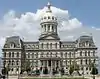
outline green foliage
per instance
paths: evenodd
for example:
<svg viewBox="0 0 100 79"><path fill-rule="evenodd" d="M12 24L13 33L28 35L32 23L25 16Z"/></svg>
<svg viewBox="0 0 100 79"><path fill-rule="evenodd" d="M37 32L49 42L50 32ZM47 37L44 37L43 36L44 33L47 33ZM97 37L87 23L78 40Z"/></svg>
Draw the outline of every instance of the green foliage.
<svg viewBox="0 0 100 79"><path fill-rule="evenodd" d="M73 63L75 64L71 65L69 70L70 76L73 72L74 71L78 71L79 69L79 65L76 64L78 63Z"/></svg>
<svg viewBox="0 0 100 79"><path fill-rule="evenodd" d="M25 63L22 64L22 67L21 72L27 71L28 72L31 70L30 65L30 61L28 60L26 60Z"/></svg>
<svg viewBox="0 0 100 79"><path fill-rule="evenodd" d="M48 69L45 67L43 70L44 75L45 74L48 74Z"/></svg>
<svg viewBox="0 0 100 79"><path fill-rule="evenodd" d="M5 66L3 70L2 68L2 74L4 75L8 74L8 70Z"/></svg>
<svg viewBox="0 0 100 79"><path fill-rule="evenodd" d="M93 67L91 73L93 75L97 75L98 73L98 69L95 67Z"/></svg>
<svg viewBox="0 0 100 79"><path fill-rule="evenodd" d="M94 63L91 63L90 67L92 68L91 74L94 75L98 74L98 70L95 66Z"/></svg>
<svg viewBox="0 0 100 79"><path fill-rule="evenodd" d="M39 69L36 68L36 75L40 75L40 73Z"/></svg>
<svg viewBox="0 0 100 79"><path fill-rule="evenodd" d="M86 78L49 78L52 79L88 79ZM23 78L26 79L49 79L47 78Z"/></svg>
<svg viewBox="0 0 100 79"><path fill-rule="evenodd" d="M72 74L74 70L74 66L72 65L71 65L69 70L70 76Z"/></svg>

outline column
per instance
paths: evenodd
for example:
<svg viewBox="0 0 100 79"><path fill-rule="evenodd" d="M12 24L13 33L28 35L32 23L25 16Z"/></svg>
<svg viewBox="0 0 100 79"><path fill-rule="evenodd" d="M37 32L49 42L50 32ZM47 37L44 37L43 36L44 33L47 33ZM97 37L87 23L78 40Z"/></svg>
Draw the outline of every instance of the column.
<svg viewBox="0 0 100 79"><path fill-rule="evenodd" d="M57 34L57 26L55 24L55 31Z"/></svg>
<svg viewBox="0 0 100 79"><path fill-rule="evenodd" d="M48 59L47 61L47 68L48 66Z"/></svg>
<svg viewBox="0 0 100 79"><path fill-rule="evenodd" d="M59 69L60 67L60 61L58 63L59 65Z"/></svg>
<svg viewBox="0 0 100 79"><path fill-rule="evenodd" d="M50 32L52 32L52 25L50 25Z"/></svg>
<svg viewBox="0 0 100 79"><path fill-rule="evenodd" d="M48 25L46 23L46 32L48 32Z"/></svg>
<svg viewBox="0 0 100 79"><path fill-rule="evenodd" d="M55 69L57 66L57 61L55 61Z"/></svg>
<svg viewBox="0 0 100 79"><path fill-rule="evenodd" d="M54 24L53 28L54 26L54 32L56 32L56 28Z"/></svg>
<svg viewBox="0 0 100 79"><path fill-rule="evenodd" d="M43 24L42 32L44 33L44 26Z"/></svg>
<svg viewBox="0 0 100 79"><path fill-rule="evenodd" d="M43 68L44 66L44 61L42 61L43 63Z"/></svg>
<svg viewBox="0 0 100 79"><path fill-rule="evenodd" d="M51 72L52 70L52 60L51 62Z"/></svg>

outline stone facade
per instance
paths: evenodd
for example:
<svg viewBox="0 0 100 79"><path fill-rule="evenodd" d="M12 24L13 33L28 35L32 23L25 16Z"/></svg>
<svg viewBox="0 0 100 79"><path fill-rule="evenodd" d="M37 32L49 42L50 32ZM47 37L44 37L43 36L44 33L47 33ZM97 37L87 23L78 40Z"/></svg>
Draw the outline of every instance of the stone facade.
<svg viewBox="0 0 100 79"><path fill-rule="evenodd" d="M25 60L29 60L30 64L30 67L33 69L37 67L39 68L42 67L48 67L46 68L50 69L58 67L59 69L63 68L67 71L68 71L71 65L75 65L76 64L78 65L80 70L79 69L80 74L90 74L91 68L90 69L90 64L93 63L97 66L97 59L98 57L96 55L97 51L97 47L95 45L93 41L93 37L91 36L83 35L85 36L80 36L77 40L73 41L61 41L58 35L57 30L57 24L58 26L57 18L54 14L53 16L52 10L50 8L51 5L48 2L48 8L44 15L42 16L40 26L41 24L41 33L38 41L34 42L35 41L31 42L30 41L28 42L24 41L18 36L14 36L6 38L6 40L4 46L2 50L3 50L3 57L4 65L5 67L9 67L9 74L17 74L22 71L22 66Z"/></svg>

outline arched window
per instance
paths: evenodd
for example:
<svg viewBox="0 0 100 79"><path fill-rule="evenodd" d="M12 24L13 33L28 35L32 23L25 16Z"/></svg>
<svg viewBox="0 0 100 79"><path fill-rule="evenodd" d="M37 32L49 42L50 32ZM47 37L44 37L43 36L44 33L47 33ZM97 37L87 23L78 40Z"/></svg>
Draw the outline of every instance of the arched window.
<svg viewBox="0 0 100 79"><path fill-rule="evenodd" d="M11 42L10 45L11 48L15 48L16 47L15 43Z"/></svg>
<svg viewBox="0 0 100 79"><path fill-rule="evenodd" d="M90 45L89 44L88 40L87 42L86 40L86 46Z"/></svg>

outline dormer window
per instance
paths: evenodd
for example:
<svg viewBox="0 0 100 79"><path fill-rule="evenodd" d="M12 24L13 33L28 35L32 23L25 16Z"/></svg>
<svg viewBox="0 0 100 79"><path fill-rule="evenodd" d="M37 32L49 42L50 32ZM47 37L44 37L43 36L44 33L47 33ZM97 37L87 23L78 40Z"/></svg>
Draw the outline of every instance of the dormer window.
<svg viewBox="0 0 100 79"><path fill-rule="evenodd" d="M46 17L43 18L46 19Z"/></svg>
<svg viewBox="0 0 100 79"><path fill-rule="evenodd" d="M50 17L47 18L50 19Z"/></svg>
<svg viewBox="0 0 100 79"><path fill-rule="evenodd" d="M14 43L10 43L10 48L15 48L15 44Z"/></svg>
<svg viewBox="0 0 100 79"><path fill-rule="evenodd" d="M52 17L52 20L54 20L54 17Z"/></svg>
<svg viewBox="0 0 100 79"><path fill-rule="evenodd" d="M89 46L89 42L87 40L85 43L86 46Z"/></svg>

